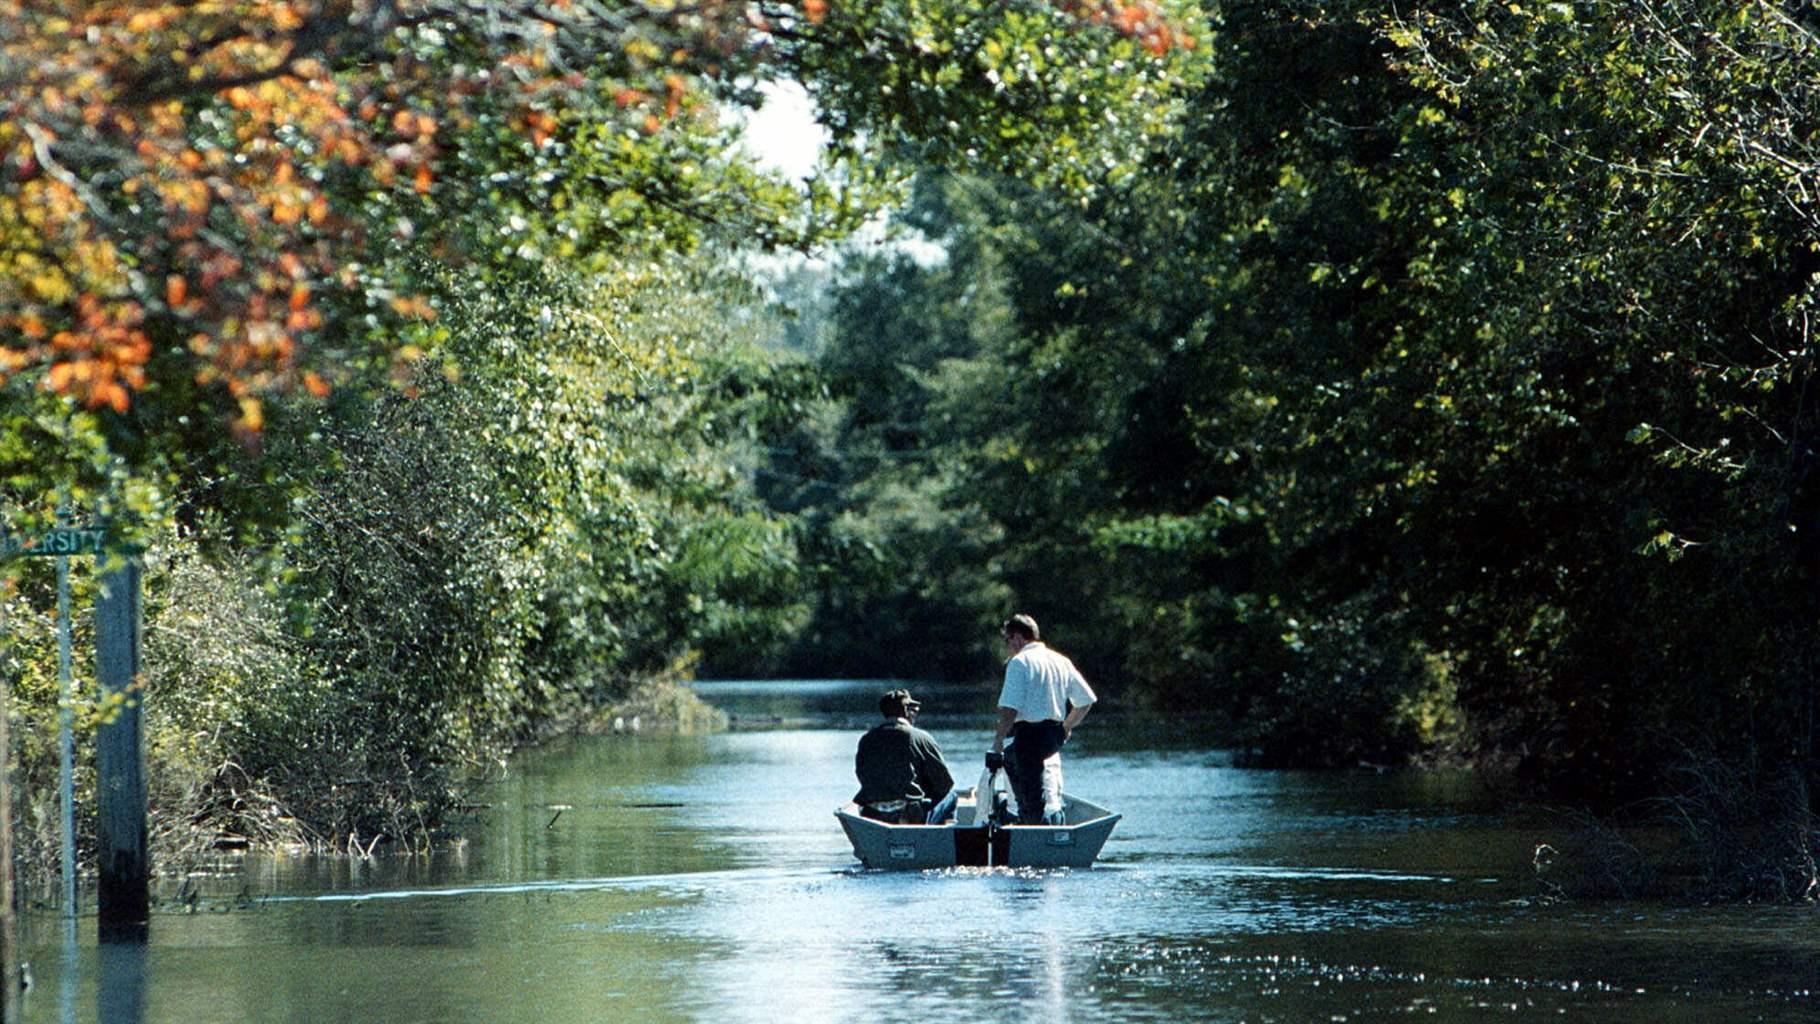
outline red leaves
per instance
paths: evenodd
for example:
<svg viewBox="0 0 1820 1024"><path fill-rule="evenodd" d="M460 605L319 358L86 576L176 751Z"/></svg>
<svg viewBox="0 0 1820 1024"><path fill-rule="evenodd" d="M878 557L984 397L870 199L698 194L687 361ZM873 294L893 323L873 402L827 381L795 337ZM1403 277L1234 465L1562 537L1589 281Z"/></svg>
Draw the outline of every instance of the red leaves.
<svg viewBox="0 0 1820 1024"><path fill-rule="evenodd" d="M429 140L436 134L437 122L431 115L422 112L402 109L394 114L391 122L394 133L407 140Z"/></svg>
<svg viewBox="0 0 1820 1024"><path fill-rule="evenodd" d="M1163 56L1174 48L1193 49L1196 44L1194 37L1183 32L1170 22L1166 14L1154 0L1055 0L1059 9L1095 24L1106 25L1127 36L1134 38L1155 56Z"/></svg>
<svg viewBox="0 0 1820 1024"><path fill-rule="evenodd" d="M68 6L51 0L0 0L0 97L11 98L0 135L0 283L0 373L42 369L41 385L93 408L124 410L145 383L153 322L182 321L196 378L248 395L300 385L313 394L327 390L320 375L301 376L296 365L307 337L325 325L314 281L336 281L341 264L360 258L364 235L356 219L337 216L323 182L332 168L367 166L376 179L400 174L419 195L431 189L441 118L403 91L384 92L367 123L355 123L341 98L376 94L359 77L330 79L326 63L298 49L307 20L341 34L340 45L381 49L361 36L352 8L271 0L228 16L218 6L166 3ZM257 431L261 418L242 412L241 428Z"/></svg>
<svg viewBox="0 0 1820 1024"><path fill-rule="evenodd" d="M435 224L414 211L426 195L453 206L444 153L485 110L506 110L531 145L550 145L572 124L571 101L600 94L574 71L612 55L624 69L606 88L624 128L656 135L670 120L689 115L699 83L793 6L797 31L833 17L833 0L765 6L719 1L687 5L582 4L498 5L504 31L469 31L459 5L423 0L381 5L333 0L264 0L241 6L158 0L69 5L59 0L0 0L0 104L0 316L0 373L44 368L46 385L94 407L124 408L144 380L148 336L193 338L186 354L195 377L248 397L298 386L314 395L327 388L309 349L330 310L364 305L322 302L325 292L365 288L373 275L348 270L370 259L369 241L403 224ZM1154 0L1050 0L1058 6L1139 40L1155 52L1192 43L1168 24ZM382 192L404 215L364 224L361 207L339 210L335 196ZM401 318L432 318L435 310L413 298L391 312ZM418 24L463 37L457 45L411 36ZM256 430L261 417L242 410L242 428ZM451 52L479 54L457 66L444 61Z"/></svg>
<svg viewBox="0 0 1820 1024"><path fill-rule="evenodd" d="M71 395L90 408L109 407L121 413L129 407L129 391L141 388L145 382L144 366L151 353L151 343L141 328L142 312L134 303L104 302L91 294L83 294L77 302L79 329L58 331L48 345L50 362L43 386L52 391Z"/></svg>
<svg viewBox="0 0 1820 1024"><path fill-rule="evenodd" d="M525 125L532 137L534 144L540 147L553 138L559 127L559 123L555 117L542 110L532 110L525 116ZM626 106L622 101L620 107Z"/></svg>

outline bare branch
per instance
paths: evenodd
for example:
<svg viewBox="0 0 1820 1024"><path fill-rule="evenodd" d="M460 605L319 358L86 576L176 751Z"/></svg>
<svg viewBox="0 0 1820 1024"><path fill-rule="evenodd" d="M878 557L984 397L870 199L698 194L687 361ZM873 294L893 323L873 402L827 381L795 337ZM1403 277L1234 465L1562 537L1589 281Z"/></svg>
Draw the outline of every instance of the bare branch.
<svg viewBox="0 0 1820 1024"><path fill-rule="evenodd" d="M53 150L53 143L40 126L29 121L21 122L21 128L31 141L35 158L48 174L80 196L98 220L111 226L118 223L109 208L93 190L58 161Z"/></svg>

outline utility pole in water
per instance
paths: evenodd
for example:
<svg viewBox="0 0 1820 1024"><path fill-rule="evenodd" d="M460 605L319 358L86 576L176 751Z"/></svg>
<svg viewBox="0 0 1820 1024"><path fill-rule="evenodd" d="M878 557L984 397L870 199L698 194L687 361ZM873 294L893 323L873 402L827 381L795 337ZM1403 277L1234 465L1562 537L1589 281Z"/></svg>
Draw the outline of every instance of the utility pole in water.
<svg viewBox="0 0 1820 1024"><path fill-rule="evenodd" d="M106 717L97 734L98 898L98 937L103 941L144 941L148 934L150 866L147 850L147 795L142 746L141 687L141 563L135 555L125 554L121 563L105 574L96 606L96 632L98 680Z"/></svg>
<svg viewBox="0 0 1820 1024"><path fill-rule="evenodd" d="M0 1021L11 1024L19 1019L18 932L14 901L13 852L11 810L11 760L10 733L7 722L10 697L10 681L0 674Z"/></svg>

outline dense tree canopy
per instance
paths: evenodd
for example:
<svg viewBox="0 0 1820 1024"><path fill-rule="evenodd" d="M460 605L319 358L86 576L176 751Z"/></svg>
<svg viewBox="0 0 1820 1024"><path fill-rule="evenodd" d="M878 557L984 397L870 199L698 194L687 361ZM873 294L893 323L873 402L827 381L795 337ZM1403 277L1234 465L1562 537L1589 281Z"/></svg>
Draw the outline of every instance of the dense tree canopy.
<svg viewBox="0 0 1820 1024"><path fill-rule="evenodd" d="M260 4L59 4L0 0L0 515L8 532L36 529L61 505L142 546L148 563L148 679L160 804L182 819L254 834L421 836L434 829L466 780L514 742L580 718L708 651L761 660L806 621L797 530L756 501L744 475L767 437L822 400L813 374L763 357L739 333L757 305L733 254L811 245L864 223L915 163L936 153L1091 194L1095 168L1126 168L1167 126L1197 66L1192 4L1127 2L546 4L302 0ZM40 782L49 762L42 729L56 704L46 564L19 560L0 570L5 655L28 726L26 775ZM819 175L801 183L767 173L738 146L742 110L774 76L795 77L819 97L838 142Z"/></svg>
<svg viewBox="0 0 1820 1024"><path fill-rule="evenodd" d="M1816 780L1812 406L1817 133L1811 85L1820 71L1820 27L1804 5L1657 0L1621 3L1309 4L1254 0L1211 11L1207 74L1175 133L1147 147L1140 171L1075 207L1006 177L951 182L944 240L965 264L976 247L994 253L987 289L955 288L949 265L867 274L845 294L868 302L886 280L898 297L868 319L924 341L902 365L857 363L904 380L883 406L870 388L855 389L850 423L882 422L950 476L923 475L933 544L954 544L961 508L977 511L992 583L1038 614L1115 692L1173 710L1215 710L1267 762L1345 764L1461 752L1570 793L1602 799L1681 794L1712 828L1759 843L1762 891L1797 893L1811 876L1810 790ZM822 360L840 378L880 332L839 327ZM945 630L987 631L989 619L955 607ZM973 320L990 328L935 343ZM895 464L860 480L898 479Z"/></svg>
<svg viewBox="0 0 1820 1024"><path fill-rule="evenodd" d="M383 700L393 712L345 745L382 759L410 750L403 788L333 806L323 828L399 829L472 760L703 652L718 670L989 675L991 624L1014 605L1031 611L1123 703L1213 714L1226 737L1269 763L1341 764L1459 754L1602 800L1683 792L1687 778L1735 781L1706 811L1765 830L1765 879L1800 877L1814 784L1820 500L1811 443L1820 25L1806 6L1776 0L1376 4L1364 0L1153 2L568 4L312 2L81 6L0 0L0 463L12 524L43 520L60 497L136 521L173 552L165 593L204 594L202 565L252 592L278 674L193 646L170 653L206 681L193 713L230 716L272 780L355 700ZM803 183L768 175L733 147L738 117L774 75L801 82L833 140L820 173ZM776 290L799 318L775 321L727 253L809 246L855 228L886 203L927 248L867 245ZM13 615L41 622L43 578L11 568ZM360 539L391 533L385 557L363 557Z"/></svg>
<svg viewBox="0 0 1820 1024"><path fill-rule="evenodd" d="M418 350L400 342L410 324L435 318L435 299L393 254L412 249L447 261L494 250L495 233L527 235L516 248L569 260L645 244L690 247L709 224L761 245L796 243L864 216L865 167L852 164L841 189L820 181L805 196L726 157L718 110L752 100L758 75L798 73L843 100L846 142L927 132L939 107L944 133L983 159L1009 157L1030 127L1107 117L1155 129L1183 42L1153 4L947 4L709 3L682 7L584 4L289 2L244 7L228 4L52 4L14 0L0 9L8 30L0 47L0 157L6 168L0 202L0 373L16 403L35 391L112 413L142 439L166 429L161 413L232 425L247 442L264 426L267 398L403 375ZM1072 160L1089 160L1120 148L1084 138L1066 144ZM896 92L875 80L880 66L912 70ZM950 52L950 33L970 38L978 52ZM102 442L143 465L124 439Z"/></svg>

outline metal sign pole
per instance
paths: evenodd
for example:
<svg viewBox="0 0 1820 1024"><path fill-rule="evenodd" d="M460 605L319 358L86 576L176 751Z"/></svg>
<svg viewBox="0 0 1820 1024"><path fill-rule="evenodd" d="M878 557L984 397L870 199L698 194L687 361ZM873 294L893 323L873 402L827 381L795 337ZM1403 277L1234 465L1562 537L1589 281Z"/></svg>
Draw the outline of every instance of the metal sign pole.
<svg viewBox="0 0 1820 1024"><path fill-rule="evenodd" d="M63 888L63 916L72 919L76 914L76 864L74 830L73 786L72 643L72 623L70 609L70 569L68 555L60 555L58 559L59 701L59 751L61 830L61 864Z"/></svg>
<svg viewBox="0 0 1820 1024"><path fill-rule="evenodd" d="M145 798L136 682L139 669L140 588L138 564L129 558L127 570L111 573L97 605L97 673L104 698L111 689L126 699L125 727L101 729L98 755L97 814L103 820L98 831L103 854L113 853L99 872L105 897L100 900L103 931L111 927L144 936L144 910L148 902L144 812ZM58 527L39 536L23 538L0 533L0 556L56 556L58 561L59 706L59 757L61 778L63 909L66 919L76 914L76 874L73 793L73 713L69 555L102 555L107 534L102 527L68 527L66 506L58 509ZM8 789L0 778L0 819L7 818ZM10 843L10 825L0 820L0 847ZM7 957L6 935L0 933L0 962ZM4 888L4 865L0 865L0 888ZM0 917L0 925L10 926L10 917Z"/></svg>

